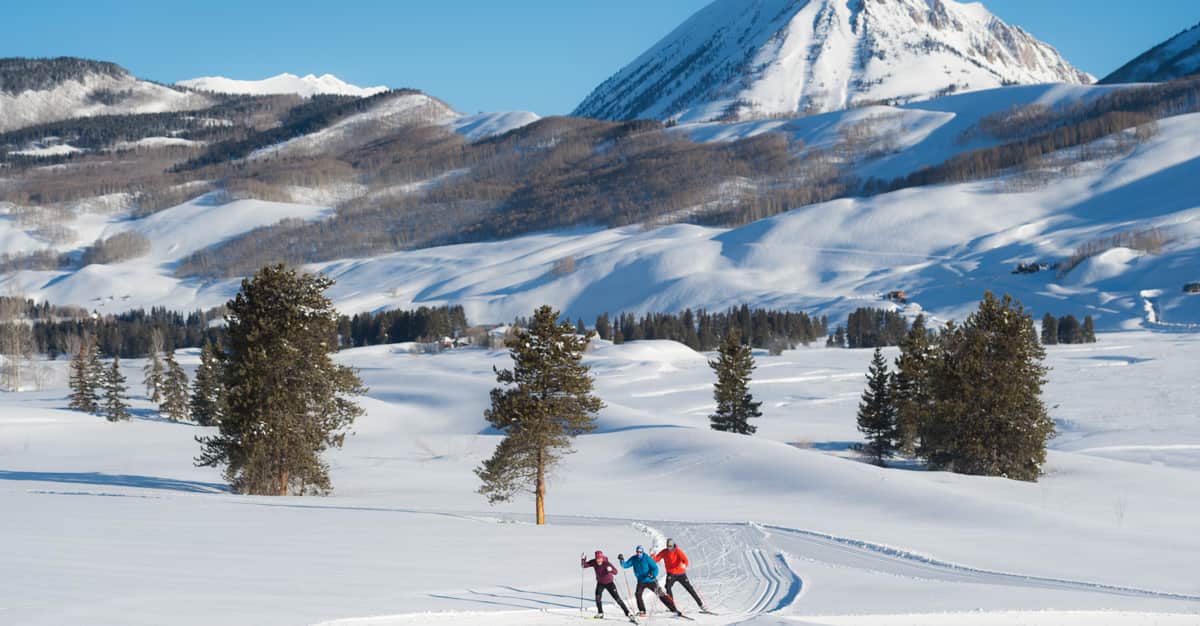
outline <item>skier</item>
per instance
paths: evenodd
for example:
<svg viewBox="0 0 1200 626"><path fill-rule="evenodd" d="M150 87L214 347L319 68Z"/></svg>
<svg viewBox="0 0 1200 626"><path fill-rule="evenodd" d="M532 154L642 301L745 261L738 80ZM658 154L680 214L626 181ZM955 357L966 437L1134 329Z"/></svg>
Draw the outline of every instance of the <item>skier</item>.
<svg viewBox="0 0 1200 626"><path fill-rule="evenodd" d="M663 562L667 574L665 589L667 594L673 598L672 587L677 583L683 586L693 598L702 613L710 612L705 606L702 599L689 581L686 571L690 564L687 555L675 543L672 539L668 538L666 542L666 548L652 556L656 562Z"/></svg>
<svg viewBox="0 0 1200 626"><path fill-rule="evenodd" d="M653 559L645 553L643 547L639 545L635 549L637 553L627 561L622 553L618 555L620 565L624 568L632 567L638 584L635 595L640 617L645 617L646 609L643 599L643 592L648 589L653 590L663 604L678 617L685 617L678 609L671 598L666 593L658 583L657 579L658 573L658 568Z"/></svg>
<svg viewBox="0 0 1200 626"><path fill-rule="evenodd" d="M595 600L597 609L596 619L603 619L604 615L602 603L602 594L606 589L631 622L637 623L619 594L614 579L617 569L599 549L594 553L594 559L586 560L586 554L581 554L581 569L593 568L596 578Z"/></svg>

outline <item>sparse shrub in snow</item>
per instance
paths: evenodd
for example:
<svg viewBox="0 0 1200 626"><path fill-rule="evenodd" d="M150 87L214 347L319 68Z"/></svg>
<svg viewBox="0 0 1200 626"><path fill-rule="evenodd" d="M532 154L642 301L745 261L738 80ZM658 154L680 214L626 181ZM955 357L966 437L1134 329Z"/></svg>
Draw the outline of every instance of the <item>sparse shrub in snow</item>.
<svg viewBox="0 0 1200 626"><path fill-rule="evenodd" d="M572 256L568 256L557 260L554 264L551 272L553 276L559 277L568 275L574 273L576 268L576 259Z"/></svg>
<svg viewBox="0 0 1200 626"><path fill-rule="evenodd" d="M1150 228L1148 229L1119 232L1109 236L1090 241L1078 247L1072 255L1058 265L1058 278L1064 277L1086 260L1115 248L1126 248L1150 254L1160 254L1164 247L1174 241L1175 237L1171 232L1160 228Z"/></svg>

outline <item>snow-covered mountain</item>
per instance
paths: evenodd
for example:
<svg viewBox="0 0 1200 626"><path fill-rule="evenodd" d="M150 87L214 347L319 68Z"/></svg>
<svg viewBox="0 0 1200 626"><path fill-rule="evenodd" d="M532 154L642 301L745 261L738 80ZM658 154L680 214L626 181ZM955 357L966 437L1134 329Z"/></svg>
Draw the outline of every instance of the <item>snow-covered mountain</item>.
<svg viewBox="0 0 1200 626"><path fill-rule="evenodd" d="M122 67L109 63L64 57L52 59L0 58L0 132L66 119L89 116L191 110L209 106L213 102L206 96L138 79Z"/></svg>
<svg viewBox="0 0 1200 626"><path fill-rule="evenodd" d="M275 76L260 80L240 80L217 76L197 78L179 81L175 85L198 90L232 94L266 95L271 94L297 94L305 97L322 94L350 95L364 97L387 91L387 86L361 87L345 82L330 73L319 76L309 74L302 77L288 73L282 73Z"/></svg>
<svg viewBox="0 0 1200 626"><path fill-rule="evenodd" d="M1101 82L1108 84L1168 81L1200 72L1200 23L1140 55L1105 78Z"/></svg>
<svg viewBox="0 0 1200 626"><path fill-rule="evenodd" d="M693 121L823 112L874 102L904 103L948 93L984 89L1010 84L1053 83L1091 83L1093 78L1064 61L1057 51L1020 28L1005 24L979 3L963 4L949 0L716 0L602 84L577 107L574 115L607 119L657 118Z"/></svg>

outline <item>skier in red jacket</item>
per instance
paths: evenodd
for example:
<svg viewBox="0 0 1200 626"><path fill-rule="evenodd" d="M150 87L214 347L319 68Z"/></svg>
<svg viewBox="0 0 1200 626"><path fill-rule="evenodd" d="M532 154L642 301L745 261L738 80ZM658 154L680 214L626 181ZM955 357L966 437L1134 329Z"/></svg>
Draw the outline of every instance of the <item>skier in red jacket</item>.
<svg viewBox="0 0 1200 626"><path fill-rule="evenodd" d="M681 584L690 594L698 605L700 612L709 613L698 593L689 581L686 571L690 564L687 555L675 543L672 539L668 538L666 544L666 548L653 556L654 560L663 562L667 573L666 582L666 592L673 597L672 588L676 583Z"/></svg>
<svg viewBox="0 0 1200 626"><path fill-rule="evenodd" d="M587 560L585 554L581 554L581 568L593 568L596 576L595 600L598 613L595 617L600 620L604 614L602 603L602 597L603 591L607 590L612 597L624 612L627 618L636 623L632 615L620 596L614 581L615 576L619 570L609 561L602 551L596 550L592 560Z"/></svg>

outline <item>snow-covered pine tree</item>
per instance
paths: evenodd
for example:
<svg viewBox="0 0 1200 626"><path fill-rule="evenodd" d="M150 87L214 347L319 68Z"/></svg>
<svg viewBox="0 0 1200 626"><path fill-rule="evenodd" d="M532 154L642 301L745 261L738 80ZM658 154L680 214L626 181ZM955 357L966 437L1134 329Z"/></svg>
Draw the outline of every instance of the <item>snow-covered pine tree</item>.
<svg viewBox="0 0 1200 626"><path fill-rule="evenodd" d="M222 369L221 354L210 341L206 341L201 351L200 360L193 383L190 405L192 418L202 426L211 426L221 423L225 410L225 390L222 378Z"/></svg>
<svg viewBox="0 0 1200 626"><path fill-rule="evenodd" d="M1056 317L1050 313L1046 313L1042 318L1041 341L1043 345L1056 345L1058 342L1058 321Z"/></svg>
<svg viewBox="0 0 1200 626"><path fill-rule="evenodd" d="M897 413L892 396L893 378L880 348L876 347L867 375L867 385L858 408L857 421L858 430L865 436L867 441L863 449L876 465L883 466L885 459L893 455L897 438Z"/></svg>
<svg viewBox="0 0 1200 626"><path fill-rule="evenodd" d="M1043 364L1045 351L1038 341L1032 317L1007 294L1002 300L988 292L976 311L959 327L949 323L939 339L939 352L930 369L930 385L934 402L929 416L922 421L918 454L928 460L931 467L967 474L997 476L1036 482L1045 461L1047 441L1055 435L1055 427L1041 400L1041 391L1048 370Z"/></svg>
<svg viewBox="0 0 1200 626"><path fill-rule="evenodd" d="M164 339L161 330L155 328L151 333L148 359L143 368L144 381L147 397L158 406L162 401L160 386L164 373L164 369L160 354L163 350Z"/></svg>
<svg viewBox="0 0 1200 626"><path fill-rule="evenodd" d="M90 413L99 413L99 397L96 377L92 368L94 345L90 339L84 338L80 343L79 351L72 358L70 368L69 387L71 391L69 408Z"/></svg>
<svg viewBox="0 0 1200 626"><path fill-rule="evenodd" d="M485 413L485 420L506 435L489 458L474 471L483 483L478 492L491 503L507 501L519 492L532 491L535 496L536 520L539 525L545 523L544 504L547 478L562 456L571 452L571 438L594 430L596 415L605 405L593 392L593 382L589 366L582 364L583 353L592 335L580 336L569 322L558 322L559 313L548 306L541 306L535 313L528 327L506 342L514 362L511 370L495 370L499 386L491 391L491 406Z"/></svg>
<svg viewBox="0 0 1200 626"><path fill-rule="evenodd" d="M102 408L102 413L109 422L126 421L130 419L128 399L128 390L125 376L120 372L119 356L115 354L110 367L106 369L106 374L104 382L104 394Z"/></svg>
<svg viewBox="0 0 1200 626"><path fill-rule="evenodd" d="M189 395L188 388L189 383L186 373L177 362L174 355L174 351L167 351L164 360L164 370L158 385L160 398L159 409L161 415L172 421L187 421L190 417Z"/></svg>
<svg viewBox="0 0 1200 626"><path fill-rule="evenodd" d="M196 438L204 447L196 462L202 466L224 466L224 476L236 492L257 495L320 494L332 489L327 466L320 455L330 447L342 447L347 429L363 411L352 399L366 391L354 369L333 363L338 315L325 293L335 282L324 275L303 273L280 264L262 268L251 278L243 280L239 294L227 304L224 374L227 407L216 436Z"/></svg>
<svg viewBox="0 0 1200 626"><path fill-rule="evenodd" d="M709 362L717 377L714 387L714 398L716 402L716 411L710 415L711 428L715 430L752 436L756 431L756 427L750 424L748 420L761 417L760 402L755 402L748 388L751 375L756 366L750 347L741 344L739 331L735 328L724 337L719 347L717 359Z"/></svg>
<svg viewBox="0 0 1200 626"><path fill-rule="evenodd" d="M900 343L900 353L895 362L896 370L893 380L893 403L896 408L896 435L895 448L905 455L915 454L917 436L920 424L931 408L932 400L929 389L929 363L934 354L930 335L923 315L919 314L914 320L908 333Z"/></svg>

